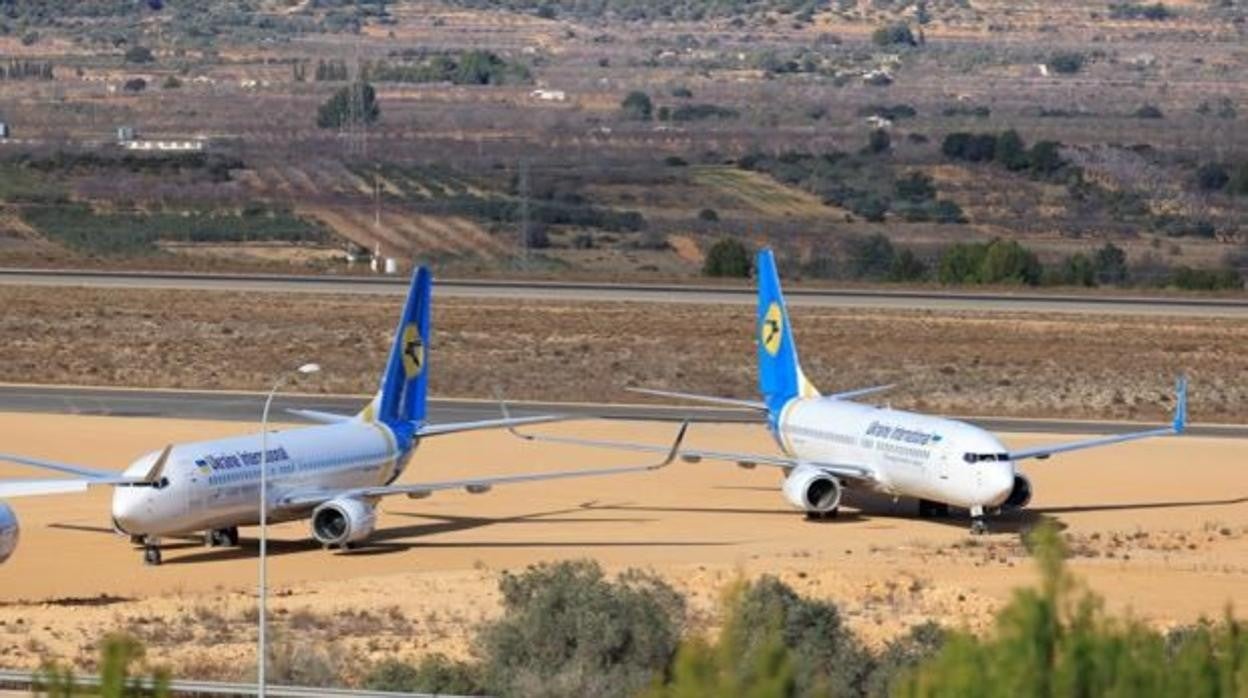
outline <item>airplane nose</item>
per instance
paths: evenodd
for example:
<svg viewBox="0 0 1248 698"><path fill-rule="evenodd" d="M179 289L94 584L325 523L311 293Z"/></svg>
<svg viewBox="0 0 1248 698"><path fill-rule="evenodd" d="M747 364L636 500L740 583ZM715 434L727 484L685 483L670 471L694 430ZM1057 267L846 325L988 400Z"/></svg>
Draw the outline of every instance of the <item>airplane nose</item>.
<svg viewBox="0 0 1248 698"><path fill-rule="evenodd" d="M1012 462L997 462L995 467L985 473L984 482L986 493L993 505L999 505L1007 499L1013 490L1015 476Z"/></svg>
<svg viewBox="0 0 1248 698"><path fill-rule="evenodd" d="M130 487L115 487L112 504L112 518L114 526L121 532L131 536L141 532L141 508L143 504L143 494Z"/></svg>

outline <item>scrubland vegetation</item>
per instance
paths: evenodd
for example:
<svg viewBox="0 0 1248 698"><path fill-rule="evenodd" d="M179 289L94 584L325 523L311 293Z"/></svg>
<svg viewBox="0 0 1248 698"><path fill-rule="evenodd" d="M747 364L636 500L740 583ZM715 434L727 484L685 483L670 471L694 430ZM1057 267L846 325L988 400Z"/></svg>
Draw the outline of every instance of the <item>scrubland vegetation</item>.
<svg viewBox="0 0 1248 698"><path fill-rule="evenodd" d="M470 659L456 661L435 653L414 662L394 657L351 669L351 684L374 690L513 696L757 696L761 697L866 696L970 696L1171 695L1238 696L1248 689L1248 640L1233 615L1159 632L1129 617L1107 614L1100 599L1066 569L1067 542L1051 523L1020 533L1039 571L1037 586L1019 589L995 615L995 629L981 634L924 622L884 646L871 649L846 626L835 603L806 597L773 576L734 581L721 591L720 610L711 630L693 630L688 622L685 598L661 578L631 569L611 578L593 561L543 563L502 575L499 585L503 601L501 616L478 626ZM326 686L345 683L335 643L315 647L297 633L279 632L268 661L273 682ZM171 669L145 663L143 645L130 635L112 635L103 642L100 666L106 696L162 694ZM49 663L41 673L48 695L74 695L72 673ZM133 675L155 672L155 691L142 690ZM282 627L305 622L290 616Z"/></svg>
<svg viewBox="0 0 1248 698"><path fill-rule="evenodd" d="M809 277L870 283L1004 283L1237 290L1248 267L1248 145L1239 124L1248 96L1242 81L1245 10L1239 3L1070 5L961 2L635 0L628 3L488 0L287 3L283 0L222 0L186 6L157 3L16 3L0 20L0 94L13 97L0 113L11 133L0 158L14 182L0 185L0 262L35 263L167 266L189 264L185 248L111 241L85 246L74 225L85 205L102 235L134 236L114 214L244 220L243 209L257 206L325 236L282 234L275 239L435 264L454 272L667 279L697 276L717 240L733 237L748 248L771 244ZM1024 262L1006 273L942 273L947 261L984 247ZM135 141L202 138L203 152L136 151L112 138L123 125L135 129ZM1110 244L1124 254L1128 274L1104 273L1095 260ZM324 255L291 264L347 272ZM214 236L215 241L264 236L252 230ZM67 208L64 215L28 213L37 206ZM223 256L213 263L235 268L251 262Z"/></svg>

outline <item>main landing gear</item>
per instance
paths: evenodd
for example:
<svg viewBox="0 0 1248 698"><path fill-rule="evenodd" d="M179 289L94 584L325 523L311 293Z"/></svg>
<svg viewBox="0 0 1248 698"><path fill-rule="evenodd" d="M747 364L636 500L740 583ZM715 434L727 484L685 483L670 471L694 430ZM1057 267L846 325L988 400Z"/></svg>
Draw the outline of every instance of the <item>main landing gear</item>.
<svg viewBox="0 0 1248 698"><path fill-rule="evenodd" d="M950 515L949 505L945 503L930 500L920 499L918 502L918 515L922 518L946 518Z"/></svg>
<svg viewBox="0 0 1248 698"><path fill-rule="evenodd" d="M240 538L237 526L228 528L208 530L205 534L205 545L210 548L221 547L238 547Z"/></svg>
<svg viewBox="0 0 1248 698"><path fill-rule="evenodd" d="M839 507L835 507L826 511L806 511L806 519L809 521L819 521L836 519L838 515Z"/></svg>

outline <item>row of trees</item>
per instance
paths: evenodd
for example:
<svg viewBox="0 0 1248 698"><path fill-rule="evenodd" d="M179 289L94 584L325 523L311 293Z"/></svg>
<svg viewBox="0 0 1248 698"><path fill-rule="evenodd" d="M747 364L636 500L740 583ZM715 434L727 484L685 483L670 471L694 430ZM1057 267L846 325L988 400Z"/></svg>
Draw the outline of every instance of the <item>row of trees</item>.
<svg viewBox="0 0 1248 698"><path fill-rule="evenodd" d="M0 79L7 80L54 80L53 66L52 62L11 59L6 65L0 65Z"/></svg>
<svg viewBox="0 0 1248 698"><path fill-rule="evenodd" d="M1017 241L998 239L987 242L956 243L943 249L933 258L924 258L908 248L895 246L883 233L867 236L848 236L842 240L839 251L816 253L799 266L803 274L815 277L890 282L936 282L948 285L1002 284L1035 286L1044 285L1086 286L1135 284L1125 251L1110 242L1090 253L1077 252L1046 266L1033 251ZM1244 288L1244 278L1234 268L1202 269L1178 266L1156 280L1140 278L1139 283L1155 283L1187 290L1234 290ZM742 242L734 238L725 238L712 245L704 261L703 273L708 276L747 278L752 270L752 251Z"/></svg>

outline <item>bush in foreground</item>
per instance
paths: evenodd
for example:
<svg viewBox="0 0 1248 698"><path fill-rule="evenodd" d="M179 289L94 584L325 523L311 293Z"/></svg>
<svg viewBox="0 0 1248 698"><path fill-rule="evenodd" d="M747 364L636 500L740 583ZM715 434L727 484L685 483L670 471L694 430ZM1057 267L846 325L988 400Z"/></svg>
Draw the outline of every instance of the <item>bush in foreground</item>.
<svg viewBox="0 0 1248 698"><path fill-rule="evenodd" d="M752 267L751 252L743 242L734 238L723 238L712 245L705 259L703 267L703 275L717 277L730 277L745 278L749 277Z"/></svg>
<svg viewBox="0 0 1248 698"><path fill-rule="evenodd" d="M503 618L484 628L478 640L489 690L505 696L629 696L639 694L668 668L679 641L684 619L684 598L658 577L630 570L609 581L595 561L577 561L533 566L519 574L505 574L500 583L504 607Z"/></svg>

